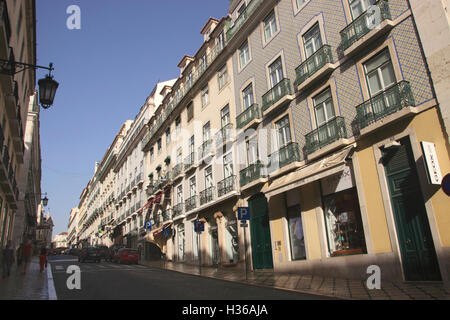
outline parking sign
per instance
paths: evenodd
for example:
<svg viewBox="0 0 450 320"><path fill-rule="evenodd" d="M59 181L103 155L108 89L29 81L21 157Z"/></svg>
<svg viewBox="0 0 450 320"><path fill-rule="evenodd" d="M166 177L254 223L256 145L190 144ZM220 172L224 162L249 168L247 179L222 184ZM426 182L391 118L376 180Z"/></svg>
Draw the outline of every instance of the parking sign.
<svg viewBox="0 0 450 320"><path fill-rule="evenodd" d="M238 220L250 220L250 212L249 207L238 207Z"/></svg>

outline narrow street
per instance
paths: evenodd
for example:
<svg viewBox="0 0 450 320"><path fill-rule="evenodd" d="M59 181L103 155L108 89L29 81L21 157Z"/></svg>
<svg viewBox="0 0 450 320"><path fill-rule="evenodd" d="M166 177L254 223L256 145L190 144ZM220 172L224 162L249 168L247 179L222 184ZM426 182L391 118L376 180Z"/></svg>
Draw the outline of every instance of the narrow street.
<svg viewBox="0 0 450 320"><path fill-rule="evenodd" d="M135 300L308 300L329 299L325 297L265 288L183 274L140 265L117 264L108 262L95 263L91 262L79 263L77 258L72 256L55 256L50 259L55 289L58 300L114 300L118 299ZM81 290L68 290L66 283L70 275L65 272L70 265L78 265L81 270Z"/></svg>

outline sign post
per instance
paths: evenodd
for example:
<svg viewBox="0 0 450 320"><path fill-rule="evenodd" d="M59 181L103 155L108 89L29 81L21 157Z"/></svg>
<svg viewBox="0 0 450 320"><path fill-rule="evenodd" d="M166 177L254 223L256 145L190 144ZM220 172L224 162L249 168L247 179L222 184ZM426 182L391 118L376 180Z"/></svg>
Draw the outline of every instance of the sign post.
<svg viewBox="0 0 450 320"><path fill-rule="evenodd" d="M194 230L197 234L197 241L199 266L199 273L201 276L201 251L200 247L201 243L200 239L200 235L204 230L204 222L202 221L196 220L194 223Z"/></svg>
<svg viewBox="0 0 450 320"><path fill-rule="evenodd" d="M246 280L248 280L248 276L247 257L247 242L246 231L248 224L247 222L250 218L250 212L249 207L238 207L238 218L241 222L241 227L243 227L244 233L244 256L245 270L245 274Z"/></svg>

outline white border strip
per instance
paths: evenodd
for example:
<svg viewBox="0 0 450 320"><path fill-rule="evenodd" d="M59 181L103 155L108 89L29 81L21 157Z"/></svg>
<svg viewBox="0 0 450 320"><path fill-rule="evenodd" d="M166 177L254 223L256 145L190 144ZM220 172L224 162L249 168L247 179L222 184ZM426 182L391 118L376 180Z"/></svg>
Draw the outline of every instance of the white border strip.
<svg viewBox="0 0 450 320"><path fill-rule="evenodd" d="M48 288L48 299L51 300L58 300L57 298L56 291L54 285L53 277L51 269L51 264L52 263L48 262L47 270Z"/></svg>

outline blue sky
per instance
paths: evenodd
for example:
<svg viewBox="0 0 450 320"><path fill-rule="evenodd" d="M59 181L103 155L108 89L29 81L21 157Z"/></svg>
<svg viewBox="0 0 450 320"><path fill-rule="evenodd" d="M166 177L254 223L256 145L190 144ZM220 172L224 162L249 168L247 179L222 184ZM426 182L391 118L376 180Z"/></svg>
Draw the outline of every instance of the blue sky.
<svg viewBox="0 0 450 320"><path fill-rule="evenodd" d="M54 76L60 84L54 104L50 109L41 111L42 191L48 193L50 211L55 224L53 235L66 231L70 209L78 205L80 195L93 173L95 161L100 161L124 120L133 119L157 82L175 78L179 75L178 63L185 54L194 55L203 40L200 30L210 17L221 18L227 14L228 0L161 1L151 0L37 0L37 64L47 66L52 61L55 67ZM78 5L81 10L81 30L69 30L65 24L70 15L65 12L70 5ZM37 72L38 80L46 75L45 69Z"/></svg>

